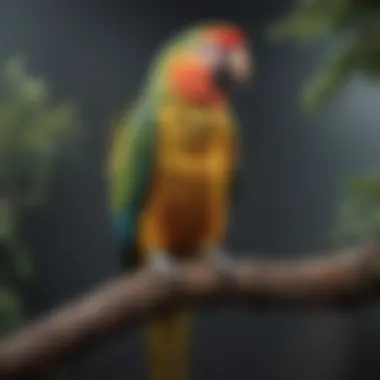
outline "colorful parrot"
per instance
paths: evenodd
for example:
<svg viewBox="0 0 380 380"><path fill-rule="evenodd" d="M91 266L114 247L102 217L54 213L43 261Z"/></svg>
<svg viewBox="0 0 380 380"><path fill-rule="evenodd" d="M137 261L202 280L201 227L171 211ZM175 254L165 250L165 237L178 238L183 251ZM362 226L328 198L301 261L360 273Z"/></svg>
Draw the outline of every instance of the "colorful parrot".
<svg viewBox="0 0 380 380"><path fill-rule="evenodd" d="M239 27L226 22L208 22L184 31L169 42L157 59L140 96L125 118L117 127L113 136L108 174L111 214L117 241L122 252L124 266L146 264L150 265L159 273L170 277L175 271L175 262L197 252L208 256L222 274L227 274L230 260L220 247L224 238L239 159L238 134L230 104L229 96L234 84L247 82L252 72L252 60L245 35ZM177 311L153 321L146 328L147 355L149 380L187 380L189 375L189 336L190 318L186 313Z"/></svg>

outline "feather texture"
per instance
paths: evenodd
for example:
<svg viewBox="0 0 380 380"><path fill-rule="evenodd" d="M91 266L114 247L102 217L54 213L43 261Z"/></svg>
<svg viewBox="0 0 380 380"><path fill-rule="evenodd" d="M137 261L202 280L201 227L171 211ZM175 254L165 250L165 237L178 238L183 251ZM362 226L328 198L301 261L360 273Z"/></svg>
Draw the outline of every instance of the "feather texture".
<svg viewBox="0 0 380 380"><path fill-rule="evenodd" d="M134 106L129 117L123 120L116 128L109 159L108 178L112 222L118 245L123 250L123 265L129 265L134 262L136 229L139 215L148 194L152 173L154 169L157 130L154 115L155 111L153 105L146 101Z"/></svg>

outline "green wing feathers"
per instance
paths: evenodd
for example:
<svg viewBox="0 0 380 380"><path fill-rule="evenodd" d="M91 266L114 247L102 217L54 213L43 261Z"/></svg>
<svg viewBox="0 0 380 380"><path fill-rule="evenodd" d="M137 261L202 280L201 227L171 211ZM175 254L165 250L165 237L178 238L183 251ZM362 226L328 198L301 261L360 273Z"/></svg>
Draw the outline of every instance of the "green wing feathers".
<svg viewBox="0 0 380 380"><path fill-rule="evenodd" d="M138 217L147 197L154 169L156 141L156 125L154 121L154 111L145 103L139 103L132 110L131 114L118 125L115 130L109 158L108 177L111 214L113 228L118 245L123 252L123 264L130 265L134 260L135 247Z"/></svg>

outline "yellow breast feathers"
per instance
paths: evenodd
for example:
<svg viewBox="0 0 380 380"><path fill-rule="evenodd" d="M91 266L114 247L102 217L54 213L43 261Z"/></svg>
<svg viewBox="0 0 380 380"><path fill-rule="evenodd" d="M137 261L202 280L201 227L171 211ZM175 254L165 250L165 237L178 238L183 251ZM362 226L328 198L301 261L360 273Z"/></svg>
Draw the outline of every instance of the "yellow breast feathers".
<svg viewBox="0 0 380 380"><path fill-rule="evenodd" d="M191 171L195 174L206 171L210 169L209 165L215 165L224 172L233 165L236 140L234 126L231 115L228 109L219 107L211 108L192 107L169 103L161 111L158 116L159 136L159 159L161 168L175 170L175 167L190 174Z"/></svg>

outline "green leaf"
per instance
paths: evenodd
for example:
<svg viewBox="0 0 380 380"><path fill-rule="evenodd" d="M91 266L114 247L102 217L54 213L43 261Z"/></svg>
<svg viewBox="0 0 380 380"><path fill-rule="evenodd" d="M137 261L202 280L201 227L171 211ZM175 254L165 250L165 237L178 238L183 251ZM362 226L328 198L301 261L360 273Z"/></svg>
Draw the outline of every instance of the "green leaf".
<svg viewBox="0 0 380 380"><path fill-rule="evenodd" d="M6 192L12 194L17 201L18 206L35 206L41 204L48 194L50 185L50 178L59 159L71 156L73 148L78 146L73 142L77 138L81 123L78 119L76 110L71 103L50 104L48 87L44 81L27 73L25 62L17 56L9 60L5 67L4 76L4 84L1 92L0 103L0 196L3 186L7 187ZM17 185L23 181L24 185Z"/></svg>
<svg viewBox="0 0 380 380"><path fill-rule="evenodd" d="M332 48L332 52L324 66L302 89L300 100L301 106L304 112L309 112L314 110L323 103L330 99L337 94L348 80L352 72L357 66L359 50L358 43L355 37L347 36L338 43L335 43Z"/></svg>
<svg viewBox="0 0 380 380"><path fill-rule="evenodd" d="M380 79L380 2L376 0L363 0L359 1L347 0L297 0L295 4L293 11L272 25L268 31L268 37L273 38L293 38L299 41L306 41L327 35L331 37L333 46L329 58L324 66L320 69L301 92L301 105L304 111L308 112L328 101L341 90L353 74L359 71L376 80Z"/></svg>
<svg viewBox="0 0 380 380"><path fill-rule="evenodd" d="M343 189L343 195L339 211L337 217L337 223L334 232L335 239L340 242L362 241L380 237L380 170L372 170L364 175L348 179Z"/></svg>
<svg viewBox="0 0 380 380"><path fill-rule="evenodd" d="M303 11L296 11L289 15L279 20L275 23L269 26L267 30L267 36L272 40L278 40L286 38L291 38L303 41L313 40L325 36L331 32L331 20L323 15L314 16Z"/></svg>
<svg viewBox="0 0 380 380"><path fill-rule="evenodd" d="M23 242L21 237L15 237L11 239L8 246L10 251L11 257L11 262L16 275L19 280L23 280L31 279L33 272L33 265L29 250Z"/></svg>
<svg viewBox="0 0 380 380"><path fill-rule="evenodd" d="M19 297L9 289L4 287L0 287L0 332L5 332L10 330L18 326L23 322L24 318L22 303Z"/></svg>

